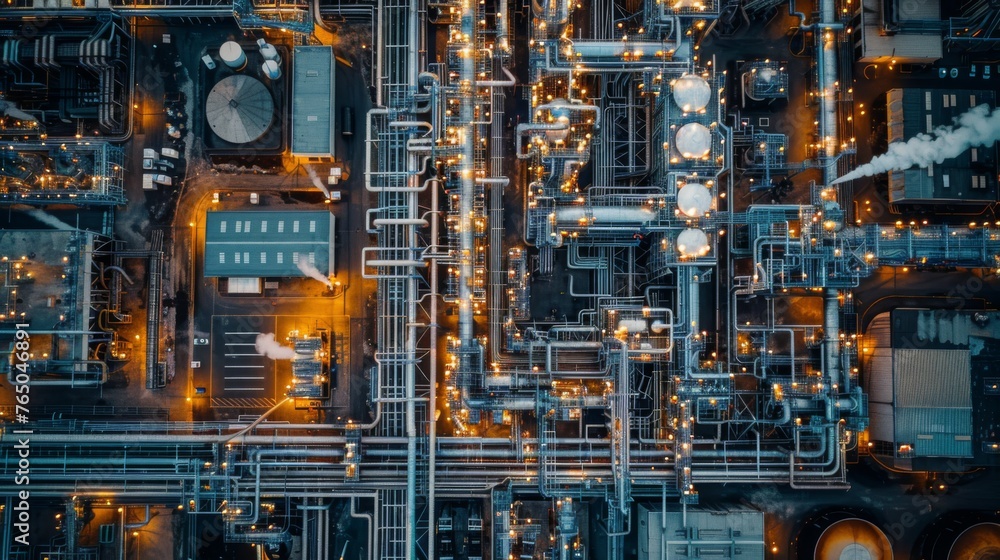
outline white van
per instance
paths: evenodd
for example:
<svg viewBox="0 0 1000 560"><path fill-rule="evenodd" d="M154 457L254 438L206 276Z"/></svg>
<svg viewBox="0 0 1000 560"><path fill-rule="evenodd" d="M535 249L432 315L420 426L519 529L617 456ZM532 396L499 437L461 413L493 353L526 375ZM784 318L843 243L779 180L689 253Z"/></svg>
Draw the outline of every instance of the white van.
<svg viewBox="0 0 1000 560"><path fill-rule="evenodd" d="M161 153L164 158L168 158L176 160L180 159L180 155L178 151L174 149L170 148L162 148Z"/></svg>
<svg viewBox="0 0 1000 560"><path fill-rule="evenodd" d="M259 197L258 193L254 192L253 192L251 193L250 194L250 203L254 205L260 204L259 203Z"/></svg>

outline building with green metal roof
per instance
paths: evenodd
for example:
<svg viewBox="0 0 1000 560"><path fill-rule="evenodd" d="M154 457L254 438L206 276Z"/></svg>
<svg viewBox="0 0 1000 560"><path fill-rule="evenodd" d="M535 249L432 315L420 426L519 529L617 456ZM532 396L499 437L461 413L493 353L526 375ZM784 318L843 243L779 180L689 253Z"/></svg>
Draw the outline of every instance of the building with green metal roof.
<svg viewBox="0 0 1000 560"><path fill-rule="evenodd" d="M303 277L308 276L299 267L299 261L313 265L322 275L331 275L334 270L335 218L329 211L219 211L206 214L205 259L205 277L260 278Z"/></svg>
<svg viewBox="0 0 1000 560"><path fill-rule="evenodd" d="M330 158L334 155L335 121L335 59L331 46L298 46L293 50L291 142L291 151L294 156Z"/></svg>

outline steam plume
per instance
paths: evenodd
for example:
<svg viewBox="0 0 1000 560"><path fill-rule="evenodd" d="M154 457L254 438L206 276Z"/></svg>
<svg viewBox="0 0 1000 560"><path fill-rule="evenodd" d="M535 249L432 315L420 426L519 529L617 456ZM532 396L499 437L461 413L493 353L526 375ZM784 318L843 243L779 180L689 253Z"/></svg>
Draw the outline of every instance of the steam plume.
<svg viewBox="0 0 1000 560"><path fill-rule="evenodd" d="M323 283L329 288L332 289L333 285L329 278L321 273L317 268L306 260L300 258L296 264L300 271L307 276Z"/></svg>
<svg viewBox="0 0 1000 560"><path fill-rule="evenodd" d="M931 135L921 133L906 141L889 144L887 152L872 159L870 163L862 165L831 183L832 185L863 177L871 176L889 171L902 171L915 166L926 168L934 163L940 163L947 159L956 157L969 148L993 145L1000 137L1000 109L991 110L988 105L982 104L955 118L953 125L937 127Z"/></svg>
<svg viewBox="0 0 1000 560"><path fill-rule="evenodd" d="M273 333L260 334L256 337L255 344L255 349L259 354L264 355L273 360L290 360L296 356L295 350L289 347L283 345L277 342Z"/></svg>
<svg viewBox="0 0 1000 560"><path fill-rule="evenodd" d="M30 209L25 212L35 219L58 230L74 230L75 228L53 216L39 209Z"/></svg>
<svg viewBox="0 0 1000 560"><path fill-rule="evenodd" d="M327 199L331 198L331 195L328 189L312 167L306 165L304 167L311 179L314 185L324 193Z"/></svg>

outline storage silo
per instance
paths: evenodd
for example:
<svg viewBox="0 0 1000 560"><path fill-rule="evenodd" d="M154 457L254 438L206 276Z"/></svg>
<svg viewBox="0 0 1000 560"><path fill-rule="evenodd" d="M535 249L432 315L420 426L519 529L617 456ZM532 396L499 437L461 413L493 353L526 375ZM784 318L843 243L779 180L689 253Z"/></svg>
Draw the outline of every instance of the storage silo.
<svg viewBox="0 0 1000 560"><path fill-rule="evenodd" d="M220 46L219 55L225 65L236 70L241 70L247 65L247 57L242 47L236 41L227 41Z"/></svg>
<svg viewBox="0 0 1000 560"><path fill-rule="evenodd" d="M218 137L227 142L234 144L242 144L254 141L263 136L272 123L274 114L274 102L268 89L258 80L245 75L233 75L222 80L213 87L206 100L206 115L209 126Z"/></svg>

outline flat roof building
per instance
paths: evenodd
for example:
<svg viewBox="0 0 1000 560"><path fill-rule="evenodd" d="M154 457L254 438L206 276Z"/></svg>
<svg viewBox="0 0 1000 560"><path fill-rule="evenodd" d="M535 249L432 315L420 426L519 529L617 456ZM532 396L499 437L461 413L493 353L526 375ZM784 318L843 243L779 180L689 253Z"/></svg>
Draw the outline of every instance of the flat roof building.
<svg viewBox="0 0 1000 560"><path fill-rule="evenodd" d="M298 46L293 51L294 58L292 84L292 99L291 148L293 156L330 158L334 155L335 121L334 89L335 83L335 59L331 46Z"/></svg>
<svg viewBox="0 0 1000 560"><path fill-rule="evenodd" d="M889 201L893 204L936 204L983 205L997 201L996 169L997 165L995 145L967 149L959 156L925 168L914 168L889 173ZM995 93L991 91L940 89L936 90L912 88L896 88L886 93L888 142L904 142L920 134L931 134L936 127L951 124L954 118L981 104L995 105Z"/></svg>
<svg viewBox="0 0 1000 560"><path fill-rule="evenodd" d="M330 275L334 269L334 257L335 219L329 211L223 211L206 213L205 267L204 276L211 277L253 278L278 277L303 277L308 276L297 266L300 260L310 263L324 275Z"/></svg>
<svg viewBox="0 0 1000 560"><path fill-rule="evenodd" d="M638 534L639 560L650 560L664 558L678 559L723 558L737 558L743 560L763 560L765 556L764 527L764 514L757 510L742 508L725 508L713 509L702 507L695 509L689 508L686 513L679 511L667 511L664 530L664 511L640 505Z"/></svg>
<svg viewBox="0 0 1000 560"><path fill-rule="evenodd" d="M881 0L863 0L857 3L857 9L849 25L854 46L855 57L859 62L879 64L929 64L943 58L943 42L940 31L941 11L941 0L924 0L913 2L888 2Z"/></svg>

